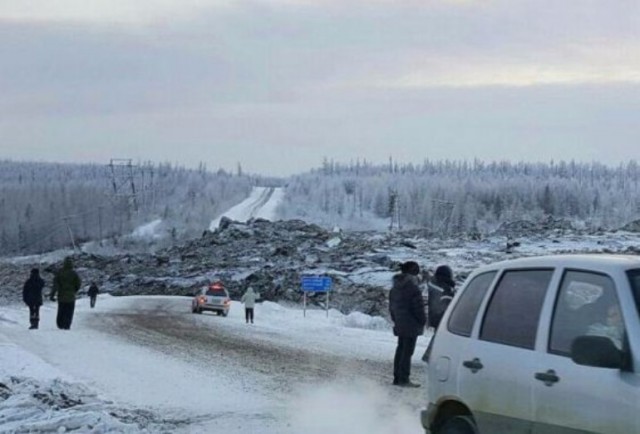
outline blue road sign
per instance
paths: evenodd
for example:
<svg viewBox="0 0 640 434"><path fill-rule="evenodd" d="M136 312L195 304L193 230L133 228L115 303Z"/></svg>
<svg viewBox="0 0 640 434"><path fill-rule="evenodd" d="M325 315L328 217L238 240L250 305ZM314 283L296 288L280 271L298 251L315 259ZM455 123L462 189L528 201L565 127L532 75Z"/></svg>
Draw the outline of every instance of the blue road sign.
<svg viewBox="0 0 640 434"><path fill-rule="evenodd" d="M303 276L301 286L303 291L316 292L327 292L331 290L332 282L330 277L312 276Z"/></svg>

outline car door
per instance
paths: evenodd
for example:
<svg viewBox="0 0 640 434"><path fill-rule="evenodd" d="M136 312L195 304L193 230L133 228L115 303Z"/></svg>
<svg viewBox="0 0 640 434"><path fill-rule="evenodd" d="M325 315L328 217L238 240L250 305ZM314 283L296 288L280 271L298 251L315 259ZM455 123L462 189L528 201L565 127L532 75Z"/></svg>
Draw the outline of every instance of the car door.
<svg viewBox="0 0 640 434"><path fill-rule="evenodd" d="M472 410L480 432L485 433L531 433L533 414L530 374L533 368L533 356L542 305L553 273L553 269L544 269L516 269L504 271L486 305L477 338L470 340L469 345L464 348L459 368L459 379L460 395Z"/></svg>
<svg viewBox="0 0 640 434"><path fill-rule="evenodd" d="M640 432L638 392L640 385L636 373L623 370L579 365L570 358L571 344L577 336L592 334L610 336L615 345L624 349L626 336L622 319L615 331L607 331L605 325L612 322L611 313L616 308L621 311L614 280L606 274L580 270L565 270L555 301L545 352L540 352L535 364L533 396L535 418L534 433L541 434L593 433L624 434Z"/></svg>

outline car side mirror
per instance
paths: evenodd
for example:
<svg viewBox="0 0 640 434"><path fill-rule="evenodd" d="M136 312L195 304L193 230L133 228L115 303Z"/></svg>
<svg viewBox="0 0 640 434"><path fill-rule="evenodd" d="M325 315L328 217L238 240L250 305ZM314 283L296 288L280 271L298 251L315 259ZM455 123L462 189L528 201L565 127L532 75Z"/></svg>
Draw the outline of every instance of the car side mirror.
<svg viewBox="0 0 640 434"><path fill-rule="evenodd" d="M601 336L579 336L573 342L571 348L571 359L576 363L580 365L605 368L620 369L623 367L623 352L617 348L611 339Z"/></svg>

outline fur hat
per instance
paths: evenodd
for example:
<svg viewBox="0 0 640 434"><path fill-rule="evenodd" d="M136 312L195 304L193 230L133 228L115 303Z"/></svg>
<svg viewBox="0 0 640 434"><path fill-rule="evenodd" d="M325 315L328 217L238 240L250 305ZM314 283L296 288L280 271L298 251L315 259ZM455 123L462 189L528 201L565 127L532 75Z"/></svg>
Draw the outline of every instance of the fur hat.
<svg viewBox="0 0 640 434"><path fill-rule="evenodd" d="M420 273L420 268L418 263L414 261L409 261L402 263L400 267L402 273L408 274L417 275Z"/></svg>
<svg viewBox="0 0 640 434"><path fill-rule="evenodd" d="M450 282L450 283L453 282L453 274L452 270L449 266L445 265L440 265L442 266L438 266L433 276L437 279Z"/></svg>

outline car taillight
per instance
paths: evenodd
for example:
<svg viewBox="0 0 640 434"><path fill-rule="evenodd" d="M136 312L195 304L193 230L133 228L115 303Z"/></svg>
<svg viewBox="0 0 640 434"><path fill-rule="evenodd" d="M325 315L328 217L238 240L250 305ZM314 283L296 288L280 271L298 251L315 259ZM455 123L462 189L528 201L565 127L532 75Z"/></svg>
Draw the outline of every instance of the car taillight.
<svg viewBox="0 0 640 434"><path fill-rule="evenodd" d="M229 299L225 299L224 302L225 305L230 304L231 300Z"/></svg>
<svg viewBox="0 0 640 434"><path fill-rule="evenodd" d="M199 299L199 303L206 303L207 300L206 297L202 296Z"/></svg>

